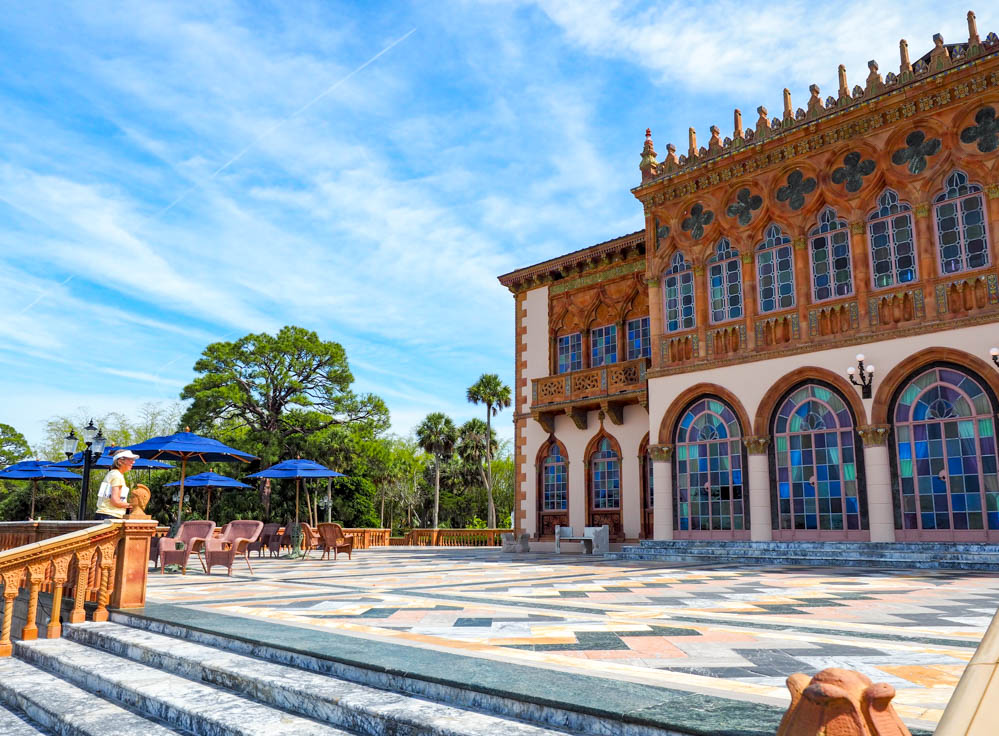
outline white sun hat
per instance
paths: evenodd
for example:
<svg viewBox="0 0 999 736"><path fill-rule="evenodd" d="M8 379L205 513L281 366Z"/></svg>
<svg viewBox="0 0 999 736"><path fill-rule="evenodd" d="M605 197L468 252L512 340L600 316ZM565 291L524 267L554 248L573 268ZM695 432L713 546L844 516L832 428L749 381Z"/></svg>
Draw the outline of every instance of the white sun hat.
<svg viewBox="0 0 999 736"><path fill-rule="evenodd" d="M115 453L112 457L112 462L115 462L121 459L137 459L140 457L138 455L126 449L127 450L121 450Z"/></svg>

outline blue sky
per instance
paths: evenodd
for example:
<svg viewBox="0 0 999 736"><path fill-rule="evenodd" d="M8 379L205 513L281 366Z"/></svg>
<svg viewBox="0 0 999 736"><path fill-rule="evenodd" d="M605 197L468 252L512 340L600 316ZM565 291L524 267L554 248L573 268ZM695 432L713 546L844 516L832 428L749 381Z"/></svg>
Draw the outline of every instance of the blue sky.
<svg viewBox="0 0 999 736"><path fill-rule="evenodd" d="M465 403L464 389L483 372L496 372L513 384L513 302L496 275L643 227L641 207L632 196L646 126L661 154L670 140L685 151L688 125L706 142L711 123L730 136L733 107L740 107L749 126L760 103L779 115L782 87L789 86L796 107L805 103L810 82L834 94L837 64L846 64L851 85L864 82L867 59L878 59L882 73L898 69L897 39L907 37L914 59L930 48L934 31L951 42L966 39L965 4L920 2L628 2L604 1L276 2L9 3L0 32L0 335L0 418L38 442L46 418L79 410L132 412L143 403L175 400L206 343L297 323L345 345L360 390L381 394L392 411L394 431L406 433L429 411L444 410L460 421L481 412ZM980 35L999 27L999 12L978 7ZM510 437L509 411L499 428Z"/></svg>

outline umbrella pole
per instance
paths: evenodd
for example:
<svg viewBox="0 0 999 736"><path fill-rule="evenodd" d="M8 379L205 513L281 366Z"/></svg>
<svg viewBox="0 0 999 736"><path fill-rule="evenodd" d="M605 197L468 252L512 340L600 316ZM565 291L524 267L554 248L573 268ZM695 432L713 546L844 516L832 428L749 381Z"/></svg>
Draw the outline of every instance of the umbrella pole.
<svg viewBox="0 0 999 736"><path fill-rule="evenodd" d="M206 520L210 520L210 512L211 492L211 488L210 486L206 488L207 492L206 511Z"/></svg>
<svg viewBox="0 0 999 736"><path fill-rule="evenodd" d="M185 487L186 462L187 458L182 456L182 465L179 491L178 512L177 521L178 531L183 519L183 506Z"/></svg>
<svg viewBox="0 0 999 736"><path fill-rule="evenodd" d="M30 510L29 519L34 520L35 512L35 500L37 489L37 480L32 479L32 487L30 503Z"/></svg>
<svg viewBox="0 0 999 736"><path fill-rule="evenodd" d="M296 524L299 523L300 501L300 479L296 477L296 519Z"/></svg>

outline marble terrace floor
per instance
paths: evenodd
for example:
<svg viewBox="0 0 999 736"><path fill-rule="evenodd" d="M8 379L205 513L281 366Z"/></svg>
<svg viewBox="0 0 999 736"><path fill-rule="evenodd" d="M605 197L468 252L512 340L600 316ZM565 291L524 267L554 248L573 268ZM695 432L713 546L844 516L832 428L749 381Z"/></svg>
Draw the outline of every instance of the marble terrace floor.
<svg viewBox="0 0 999 736"><path fill-rule="evenodd" d="M148 601L372 640L398 645L695 692L703 695L785 706L789 700L784 682L787 675L835 666L857 670L896 687L895 709L912 726L932 729L999 604L999 575L945 571L873 570L796 567L745 567L617 561L575 555L505 554L493 549L388 547L360 551L335 561L253 558L253 575L238 561L230 579L218 567L210 577L203 574L196 560L186 576L149 574Z"/></svg>

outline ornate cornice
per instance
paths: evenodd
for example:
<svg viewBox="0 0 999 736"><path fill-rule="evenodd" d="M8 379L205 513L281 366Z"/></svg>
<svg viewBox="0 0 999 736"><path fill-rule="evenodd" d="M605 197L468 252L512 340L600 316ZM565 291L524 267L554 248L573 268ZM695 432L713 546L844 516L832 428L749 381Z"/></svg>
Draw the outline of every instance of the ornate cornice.
<svg viewBox="0 0 999 736"><path fill-rule="evenodd" d="M645 214L650 215L654 206L683 198L691 194L707 190L720 183L781 166L794 159L808 155L842 142L865 136L874 130L950 104L970 95L999 87L999 71L983 72L947 86L943 78L956 72L972 70L986 59L999 58L999 51L994 51L985 56L938 73L918 78L919 82L939 81L942 88L915 98L908 96L909 90L903 87L892 87L877 101L884 107L817 133L815 126L824 124L825 120L800 121L763 142L741 145L704 160L698 158L694 164L647 182L631 190L645 205ZM872 100L851 101L850 112L859 112L872 104ZM795 132L812 133L793 142L784 138ZM840 116L845 110L838 108L829 112ZM733 159L726 167L723 162L726 158Z"/></svg>
<svg viewBox="0 0 999 736"><path fill-rule="evenodd" d="M747 450L748 454L755 455L761 455L766 454L770 443L770 438L765 436L751 436L743 438L743 443Z"/></svg>
<svg viewBox="0 0 999 736"><path fill-rule="evenodd" d="M560 281L551 285L548 292L552 295L557 295L578 288L588 286L617 277L646 270L646 264L644 259L618 265L608 269Z"/></svg>
<svg viewBox="0 0 999 736"><path fill-rule="evenodd" d="M673 446L664 444L656 444L654 445L649 445L649 454L654 462L672 462Z"/></svg>
<svg viewBox="0 0 999 736"><path fill-rule="evenodd" d="M881 446L886 444L891 429L891 425L867 425L858 427L857 432L863 442L864 447L870 447Z"/></svg>
<svg viewBox="0 0 999 736"><path fill-rule="evenodd" d="M537 264L516 270L498 277L499 282L516 293L567 277L598 269L604 268L617 260L628 259L645 253L645 231L641 230L551 259ZM644 269L644 258L641 261Z"/></svg>

